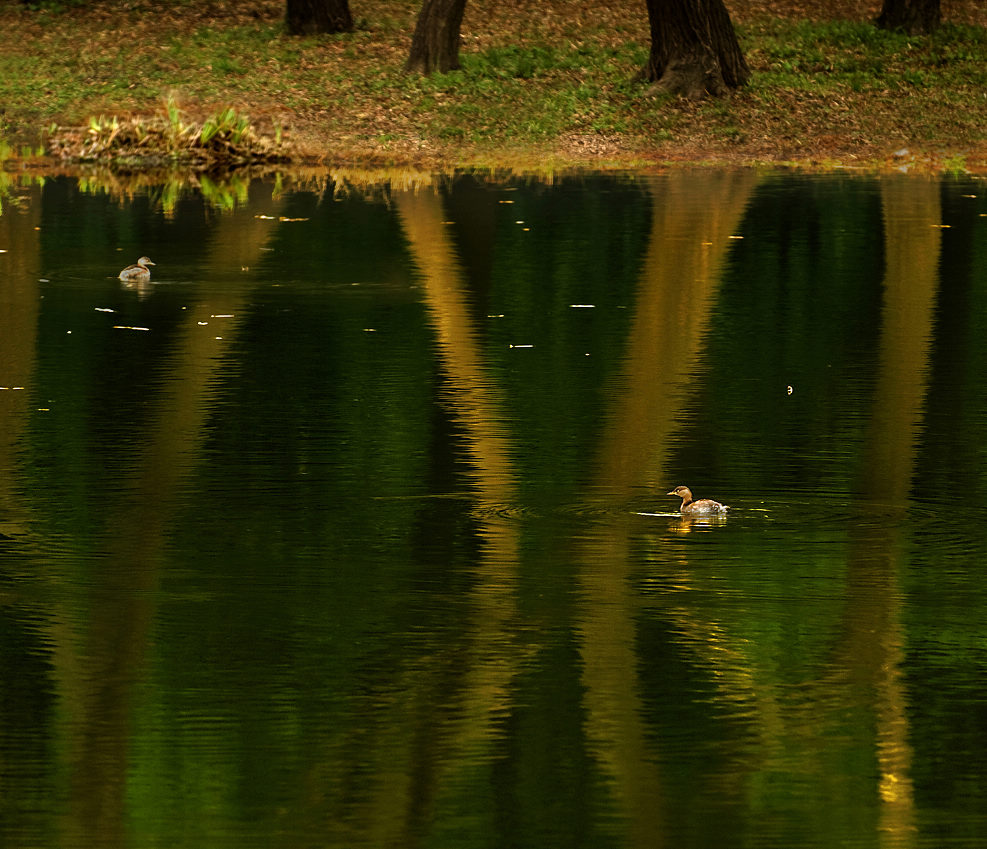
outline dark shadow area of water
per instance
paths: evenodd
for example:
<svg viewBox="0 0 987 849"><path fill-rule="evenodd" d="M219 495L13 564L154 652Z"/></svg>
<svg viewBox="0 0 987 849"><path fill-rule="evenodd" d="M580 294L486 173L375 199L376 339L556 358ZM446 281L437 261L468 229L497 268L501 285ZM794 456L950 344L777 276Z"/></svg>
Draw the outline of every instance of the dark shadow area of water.
<svg viewBox="0 0 987 849"><path fill-rule="evenodd" d="M97 186L61 177L16 188L0 213L0 580L0 836L10 845L327 846L978 846L984 843L987 645L985 435L987 194L976 180L824 177L708 171L534 179L392 175L380 183L337 172L279 185L249 180L236 187ZM682 517L669 490L679 484L732 506L724 519ZM116 274L142 254L156 262L147 285L124 287Z"/></svg>

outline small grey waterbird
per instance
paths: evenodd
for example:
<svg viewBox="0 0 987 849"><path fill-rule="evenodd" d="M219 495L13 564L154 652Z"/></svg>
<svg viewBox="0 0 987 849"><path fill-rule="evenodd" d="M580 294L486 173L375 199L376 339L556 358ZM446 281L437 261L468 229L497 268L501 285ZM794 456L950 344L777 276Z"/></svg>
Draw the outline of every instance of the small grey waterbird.
<svg viewBox="0 0 987 849"><path fill-rule="evenodd" d="M690 488L683 486L679 486L666 494L681 497L680 513L688 515L726 513L730 507L710 499L702 499L694 501Z"/></svg>
<svg viewBox="0 0 987 849"><path fill-rule="evenodd" d="M143 256L138 259L136 264L130 265L123 269L118 276L120 280L128 282L144 283L150 281L150 272L147 265L156 265L147 256Z"/></svg>

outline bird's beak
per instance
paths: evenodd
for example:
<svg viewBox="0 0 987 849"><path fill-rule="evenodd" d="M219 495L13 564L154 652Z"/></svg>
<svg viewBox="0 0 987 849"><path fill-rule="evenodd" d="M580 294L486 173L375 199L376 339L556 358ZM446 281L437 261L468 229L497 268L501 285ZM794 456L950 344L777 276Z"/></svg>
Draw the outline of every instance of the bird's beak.
<svg viewBox="0 0 987 849"><path fill-rule="evenodd" d="M152 261L148 260L146 263L146 265L155 265L157 264Z"/></svg>
<svg viewBox="0 0 987 849"><path fill-rule="evenodd" d="M676 493L674 490L667 493L665 494L668 495L675 495Z"/></svg>

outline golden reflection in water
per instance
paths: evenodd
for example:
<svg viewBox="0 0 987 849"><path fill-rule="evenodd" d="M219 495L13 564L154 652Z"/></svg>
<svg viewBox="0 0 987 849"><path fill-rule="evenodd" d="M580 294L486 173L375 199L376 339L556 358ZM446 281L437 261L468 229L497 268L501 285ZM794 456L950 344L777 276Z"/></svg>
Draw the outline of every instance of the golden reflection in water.
<svg viewBox="0 0 987 849"><path fill-rule="evenodd" d="M932 337L941 239L940 182L886 179L881 184L886 259L878 376L869 428L868 448L864 465L864 485L870 499L892 505L894 511L904 511L912 484L918 430L928 393L930 341ZM909 741L908 702L901 671L904 660L904 636L901 623L900 553L903 548L899 523L890 524L855 539L851 550L845 662L863 667L856 676L869 682L873 695L877 734L877 756L880 769L880 836L884 847L912 847L916 831L911 773L912 751Z"/></svg>
<svg viewBox="0 0 987 849"><path fill-rule="evenodd" d="M721 515L699 516L692 516L684 515L672 521L669 526L670 533L677 534L682 535L715 527L726 525L729 520L727 515Z"/></svg>
<svg viewBox="0 0 987 849"><path fill-rule="evenodd" d="M807 684L798 703L781 704L773 678L749 657L745 646L720 623L702 618L695 609L666 606L660 611L703 666L713 669L720 702L744 705L761 745L743 750L727 780L742 788L745 774L792 759L785 741L799 740L798 751L825 753L834 723L865 694L875 716L880 806L878 829L882 846L913 846L915 831L906 691L901 680L904 641L900 621L901 592L898 582L900 539L892 522L878 532L869 530L852 538L843 633L819 678ZM887 260L879 374L871 420L865 476L871 498L904 507L911 483L916 433L925 399L940 237L939 184L931 181L922 193L911 183L889 181L882 186ZM630 819L634 845L653 845L662 824L653 821L653 800L661 798L660 783L641 725L632 618L634 607L621 566L627 562L625 535L615 522L606 538L586 551L582 583L584 589L583 652L592 736ZM696 299L697 312L678 324L680 333L662 349L655 338L641 342L642 329L635 323L628 349L637 374L656 374L658 379L640 381L637 394L624 393L617 404L618 420L629 424L609 432L624 443L604 454L603 481L630 488L636 468L663 481L664 446L685 394L674 389L685 384L702 336L704 310L708 313L709 299ZM649 367L649 356L668 349L679 359L668 370ZM657 316L674 313L678 305L671 302L654 311ZM652 807L639 803L642 780ZM598 569L601 561L613 565L614 573ZM651 420L657 425L649 434L641 424ZM633 372L624 378L627 388L635 385ZM657 251L649 251L648 269ZM687 587L688 574L677 578Z"/></svg>
<svg viewBox="0 0 987 849"><path fill-rule="evenodd" d="M393 192L391 196L414 261L420 271L427 314L436 334L438 356L447 382L446 400L462 430L476 496L478 529L486 544L476 570L477 586L473 595L473 632L468 644L475 647L475 656L456 662L465 666L464 678L444 701L459 700L448 713L449 729L423 729L418 727L429 711L409 712L395 704L384 735L379 744L381 767L376 773L374 790L357 811L351 806L337 812L341 821L358 822L361 835L369 836L373 845L398 845L405 840L410 812L421 808L422 798L435 803L455 787L448 770L469 770L489 757L499 719L510 711L510 687L519 664L510 624L516 616L516 576L519 544L517 523L499 513L516 499L516 477L509 442L501 425L504 413L498 390L489 378L470 315L468 296L437 191L420 186ZM410 669L402 683L408 695L403 702L433 704L440 668L433 675ZM424 734L441 734L447 755L438 762L422 763L416 744ZM352 797L352 793L332 793L334 798ZM334 776L335 785L345 781L344 776Z"/></svg>
<svg viewBox="0 0 987 849"><path fill-rule="evenodd" d="M221 354L236 334L239 319L247 305L250 278L244 276L239 285L226 286L207 301L195 302L185 312L170 358L161 371L166 379L149 384L151 416L138 444L142 445L127 480L121 482L121 499L105 505L106 547L98 569L93 571L88 610L67 612L56 619L69 623L52 634L53 655L70 777L70 802L61 826L66 845L125 846L128 744L134 725L132 691L143 674L161 563L179 487L199 460L216 386L225 364ZM206 254L207 267L222 267L231 263L249 265L260 256L270 229L259 227L252 213L266 204L258 197L251 208L219 218ZM233 316L222 323L222 338L218 340L213 315ZM266 207L276 211L277 205L268 198Z"/></svg>
<svg viewBox="0 0 987 849"><path fill-rule="evenodd" d="M245 293L234 288L223 299L190 310L162 384L156 384L144 449L122 502L108 505L107 567L94 588L88 611L64 610L51 634L73 779L66 843L112 845L121 835L133 682L141 675L153 609L151 599L176 487L198 459L219 365L212 331L198 325L213 313L241 314ZM703 191L673 176L653 184L655 211L624 362L599 461L599 480L610 492L629 493L642 484L665 486L666 442L679 416L715 298L720 266L755 181L750 175L710 174ZM404 192L394 200L424 281L423 293L448 385L447 401L462 427L483 519L486 558L478 567L474 645L487 647L486 655L471 658L454 720L455 725L444 762L468 768L472 759L484 757L498 717L506 711L518 660L506 632L515 613L516 525L497 518L497 508L515 501L516 480L498 392L489 380L470 322L466 295L437 194ZM877 726L882 838L888 846L910 846L914 827L906 696L900 673L903 649L896 533L858 538L851 553L845 635L825 673L805 690L801 708L781 715L775 687L748 657L744 645L719 622L704 619L694 607L671 607L660 612L715 675L720 701L747 704L767 757L787 738L824 746L835 715L863 691L870 693ZM588 738L628 822L632 845L661 845L661 777L643 717L633 623L638 604L627 578L629 520L615 519L588 535L579 556L582 615L580 620ZM916 200L914 184L883 184L887 270L878 380L871 422L867 472L873 498L903 505L914 465L915 434L924 400L939 240L938 182ZM435 789L412 786L416 780L441 785L441 768L415 768L416 700L432 705L438 676L414 669L397 684L409 699L394 708L376 743L377 792L358 815L359 831L383 846L401 839L417 793L434 798ZM0 354L29 388L33 374L37 317L37 233L17 230L25 264L4 321L19 339L0 338ZM249 266L271 228L252 215L225 219L211 250L223 252L209 263ZM28 393L0 393L0 449L9 454L27 418ZM10 482L2 481L0 504L11 505ZM0 238L12 227L19 226L0 215ZM686 571L676 577L683 591L691 585ZM235 334L235 323L226 323L225 338Z"/></svg>
<svg viewBox="0 0 987 849"><path fill-rule="evenodd" d="M942 230L937 226L941 221L939 180L886 179L880 182L885 236L885 265L878 379L872 411L864 492L873 499L888 502L899 508L907 502L915 458L914 448L927 390L929 348L933 330L933 315L938 282L938 269Z"/></svg>
<svg viewBox="0 0 987 849"><path fill-rule="evenodd" d="M625 354L599 462L601 484L622 495L641 485L667 489L674 484L666 481L666 445L681 412L690 373L695 369L719 283L722 265L758 178L748 171L726 171L702 174L679 172L651 180L652 223Z"/></svg>
<svg viewBox="0 0 987 849"><path fill-rule="evenodd" d="M820 673L802 687L799 701L787 703L782 731L798 743L799 751L825 757L836 729L842 727L847 713L865 704L874 717L875 757L880 770L875 792L879 801L878 836L881 846L907 849L915 845L916 835L907 694L902 678L905 638L901 622L902 591L900 581L903 524L893 518L905 510L915 464L916 434L927 395L929 344L933 328L940 234L939 182L931 181L923 186L911 181L888 180L882 184L886 262L878 370L862 473L867 500L892 507L891 520L850 526L847 565L846 602L839 634ZM816 769L811 762L799 764L802 771Z"/></svg>
<svg viewBox="0 0 987 849"><path fill-rule="evenodd" d="M686 400L689 376L696 364L709 321L724 258L758 178L750 171L718 171L702 175L678 172L651 181L652 222L646 255L637 291L621 377L616 386L597 465L600 488L618 498L629 494L643 484L663 493L670 484L666 479L666 447ZM611 780L615 803L625 814L628 846L652 847L664 844L661 776L645 724L638 675L641 660L635 650L635 616L638 603L628 581L630 519L613 518L593 535L579 554L582 616L579 624L587 716L587 732L594 754ZM721 678L748 677L744 664L733 657L726 667L717 664L725 656L710 622L690 622L690 614L679 610L681 631L698 636L710 663L725 672Z"/></svg>
<svg viewBox="0 0 987 849"><path fill-rule="evenodd" d="M516 479L508 441L500 423L504 421L503 408L499 393L489 376L470 315L469 303L462 276L443 216L441 199L433 189L417 191L399 191L392 196L414 260L422 275L424 297L430 321L435 330L440 361L448 381L448 400L461 424L469 435L466 447L472 460L471 468L483 506L495 509L512 502L516 489Z"/></svg>
<svg viewBox="0 0 987 849"><path fill-rule="evenodd" d="M32 186L18 206L7 201L0 219L0 262L0 388L0 469L16 469L15 454L36 397L35 374L39 304L40 250L39 232L41 197L40 187ZM0 513L4 518L0 533L15 534L24 532L27 512L17 493L17 481L10 475L0 473Z"/></svg>

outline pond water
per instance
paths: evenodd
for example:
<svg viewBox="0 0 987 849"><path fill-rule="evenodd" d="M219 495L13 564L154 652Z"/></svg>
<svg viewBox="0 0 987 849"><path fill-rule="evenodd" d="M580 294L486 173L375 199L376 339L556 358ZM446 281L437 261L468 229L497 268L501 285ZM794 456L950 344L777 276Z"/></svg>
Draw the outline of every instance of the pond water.
<svg viewBox="0 0 987 849"><path fill-rule="evenodd" d="M987 833L987 185L970 179L811 177L738 171L683 171L660 175L575 176L550 180L394 176L383 186L339 174L290 183L244 182L233 190L112 187L62 178L7 187L0 216L0 844L12 846L103 847L984 847ZM681 483L733 507L725 521L684 521L666 492ZM144 253L156 263L150 285L125 288L116 273Z"/></svg>

